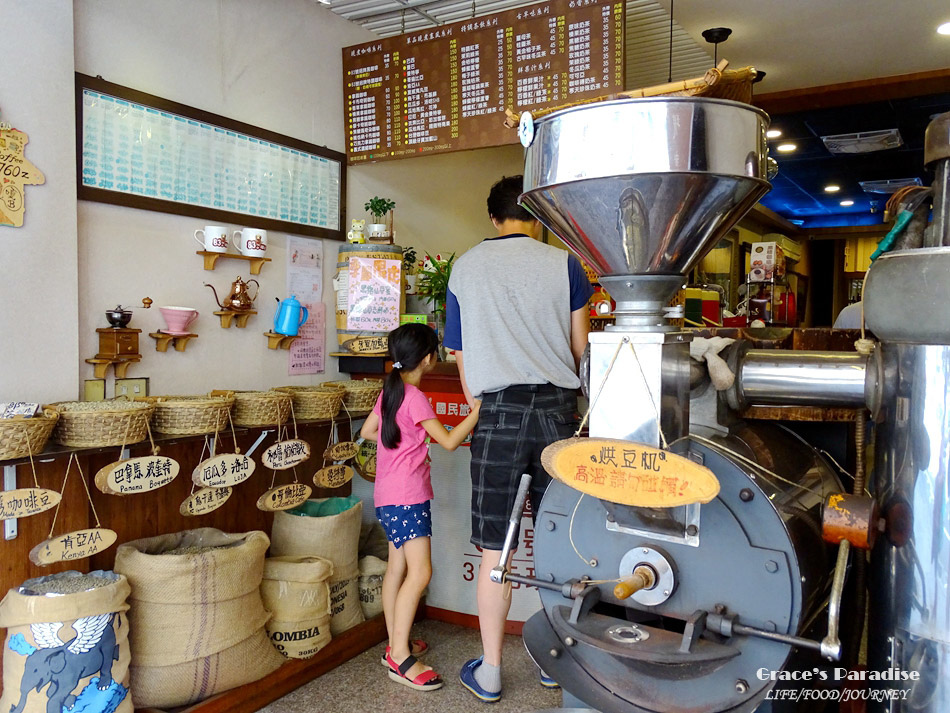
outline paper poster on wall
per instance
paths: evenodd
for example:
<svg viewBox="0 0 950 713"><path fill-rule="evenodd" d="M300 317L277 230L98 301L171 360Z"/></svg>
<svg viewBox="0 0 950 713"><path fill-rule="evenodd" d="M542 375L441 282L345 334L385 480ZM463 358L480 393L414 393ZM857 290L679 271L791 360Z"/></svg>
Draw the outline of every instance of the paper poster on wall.
<svg viewBox="0 0 950 713"><path fill-rule="evenodd" d="M354 331L388 332L399 326L401 287L401 260L394 260L363 258L350 258L348 274L348 301L347 330Z"/></svg>
<svg viewBox="0 0 950 713"><path fill-rule="evenodd" d="M26 133L4 124L0 127L0 224L22 228L25 210L25 186L45 184L45 178L42 172L24 156L24 151L29 139Z"/></svg>
<svg viewBox="0 0 950 713"><path fill-rule="evenodd" d="M325 306L322 302L323 260L323 241L317 240L289 237L287 248L287 291L289 296L295 296L310 314L299 330L299 338L292 343L288 358L288 375L323 373L325 366Z"/></svg>

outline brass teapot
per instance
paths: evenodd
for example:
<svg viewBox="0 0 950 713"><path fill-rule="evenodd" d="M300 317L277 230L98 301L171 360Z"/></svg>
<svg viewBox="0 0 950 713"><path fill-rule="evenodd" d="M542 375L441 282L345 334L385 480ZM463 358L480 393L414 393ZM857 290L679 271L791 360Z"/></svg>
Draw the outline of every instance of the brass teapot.
<svg viewBox="0 0 950 713"><path fill-rule="evenodd" d="M234 312L246 312L251 310L259 291L259 284L256 280L251 279L246 282L238 275L236 281L232 284L230 293L226 299L222 302L218 297L217 293L214 287L206 282L204 285L210 287L214 293L215 299L221 309ZM256 288L253 297L249 295L249 284L253 282Z"/></svg>

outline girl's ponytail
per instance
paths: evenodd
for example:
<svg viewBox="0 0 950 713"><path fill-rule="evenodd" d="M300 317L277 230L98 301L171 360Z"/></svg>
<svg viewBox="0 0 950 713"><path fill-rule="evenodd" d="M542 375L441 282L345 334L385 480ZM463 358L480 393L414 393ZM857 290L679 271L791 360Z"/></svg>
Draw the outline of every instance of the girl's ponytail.
<svg viewBox="0 0 950 713"><path fill-rule="evenodd" d="M388 339L388 353L393 362L393 368L384 381L381 405L380 434L380 441L386 449L395 449L400 443L402 434L396 420L396 415L405 398L405 388L401 373L415 370L426 357L437 353L438 339L434 331L426 325L417 323L407 323L390 332Z"/></svg>

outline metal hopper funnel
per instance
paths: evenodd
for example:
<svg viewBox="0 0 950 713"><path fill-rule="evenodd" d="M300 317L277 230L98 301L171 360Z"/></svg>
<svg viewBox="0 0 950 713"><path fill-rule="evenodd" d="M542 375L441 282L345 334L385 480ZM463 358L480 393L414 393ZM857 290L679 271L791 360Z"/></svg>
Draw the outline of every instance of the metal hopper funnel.
<svg viewBox="0 0 950 713"><path fill-rule="evenodd" d="M534 121L534 140L526 150L522 204L601 275L601 282L618 303L617 328L655 328L663 323L663 308L682 285L684 276L768 190L766 133L768 116L750 105L722 100L690 98L655 98L612 101L580 106L544 116Z"/></svg>

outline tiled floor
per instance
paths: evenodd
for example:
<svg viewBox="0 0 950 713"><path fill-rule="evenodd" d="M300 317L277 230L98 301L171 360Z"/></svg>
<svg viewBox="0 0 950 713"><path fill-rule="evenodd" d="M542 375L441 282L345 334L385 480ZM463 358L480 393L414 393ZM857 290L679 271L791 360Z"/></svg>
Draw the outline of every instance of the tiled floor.
<svg viewBox="0 0 950 713"><path fill-rule="evenodd" d="M380 661L385 645L379 645L261 709L264 713L299 713L317 711L321 713L425 713L429 711L443 713L514 713L560 707L561 692L548 690L540 686L537 669L528 657L520 637L507 636L504 646L503 681L503 698L497 703L489 706L479 701L458 682L458 672L465 661L481 654L478 631L435 621L424 621L413 628L413 638L424 638L432 648L424 659L425 663L441 673L446 683L442 689L429 692L418 692L390 680Z"/></svg>

